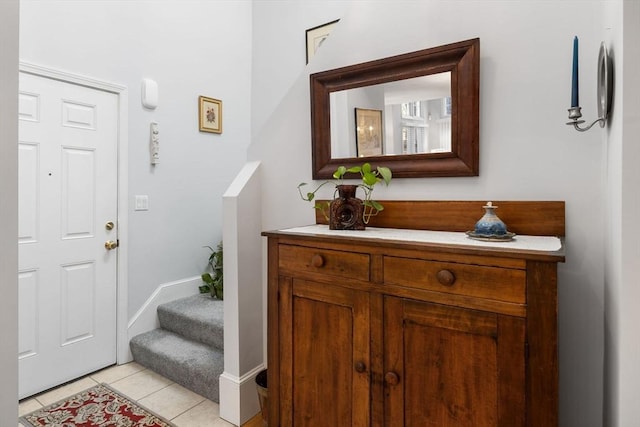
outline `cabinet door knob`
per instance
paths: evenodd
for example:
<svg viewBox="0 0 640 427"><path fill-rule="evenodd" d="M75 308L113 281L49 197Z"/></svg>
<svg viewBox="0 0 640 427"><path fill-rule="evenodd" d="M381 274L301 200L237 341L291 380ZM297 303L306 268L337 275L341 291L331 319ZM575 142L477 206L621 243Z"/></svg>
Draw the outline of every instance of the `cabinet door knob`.
<svg viewBox="0 0 640 427"><path fill-rule="evenodd" d="M385 374L385 382L389 385L396 385L398 384L400 380L398 375L394 372L390 371Z"/></svg>
<svg viewBox="0 0 640 427"><path fill-rule="evenodd" d="M444 269L439 271L436 275L436 277L439 283L445 286L451 286L455 283L456 279L455 275L449 270Z"/></svg>
<svg viewBox="0 0 640 427"><path fill-rule="evenodd" d="M361 373L365 372L366 368L366 366L363 361L360 361L356 362L354 367L355 367L356 372Z"/></svg>
<svg viewBox="0 0 640 427"><path fill-rule="evenodd" d="M390 371L385 374L384 375L384 381L389 385L397 385L400 381L400 377L394 372Z"/></svg>
<svg viewBox="0 0 640 427"><path fill-rule="evenodd" d="M323 266L325 261L321 254L316 254L312 256L311 263L313 267L319 268Z"/></svg>

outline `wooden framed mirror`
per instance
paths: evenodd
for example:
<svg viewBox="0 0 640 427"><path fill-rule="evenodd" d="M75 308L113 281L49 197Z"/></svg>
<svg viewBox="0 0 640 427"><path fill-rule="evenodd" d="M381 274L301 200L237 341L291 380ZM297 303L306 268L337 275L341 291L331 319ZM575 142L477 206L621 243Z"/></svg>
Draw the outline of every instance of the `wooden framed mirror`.
<svg viewBox="0 0 640 427"><path fill-rule="evenodd" d="M343 165L347 167L365 162L390 168L395 178L477 176L479 172L479 93L480 43L478 38L317 73L310 75L312 143L312 170L314 179L329 179L338 166ZM382 111L382 120L378 119L377 111Z"/></svg>

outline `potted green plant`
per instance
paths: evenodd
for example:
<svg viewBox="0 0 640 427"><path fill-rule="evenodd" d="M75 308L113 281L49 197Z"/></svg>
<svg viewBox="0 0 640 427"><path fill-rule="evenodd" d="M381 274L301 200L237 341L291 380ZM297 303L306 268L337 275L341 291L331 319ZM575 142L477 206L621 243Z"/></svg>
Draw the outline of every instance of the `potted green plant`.
<svg viewBox="0 0 640 427"><path fill-rule="evenodd" d="M381 182L388 186L392 178L392 171L387 167L379 166L374 169L368 162L362 165L350 167L340 166L332 175L338 182L328 180L323 182L312 191L303 195L302 188L308 183L302 183L297 186L301 198L306 201L314 201L318 190L328 183L334 182L336 187L333 200L323 202L315 201L314 209L319 209L329 221L330 229L350 229L363 230L370 219L384 209L383 205L373 199L372 195L375 185ZM345 174L360 174L361 183L356 185L344 185ZM354 196L359 187L364 194L363 200Z"/></svg>
<svg viewBox="0 0 640 427"><path fill-rule="evenodd" d="M201 275L201 278L204 284L199 287L200 293L210 293L212 297L223 300L223 245L221 241L217 246L216 250L209 246L205 246L211 251L208 261L208 267L212 272L206 272Z"/></svg>

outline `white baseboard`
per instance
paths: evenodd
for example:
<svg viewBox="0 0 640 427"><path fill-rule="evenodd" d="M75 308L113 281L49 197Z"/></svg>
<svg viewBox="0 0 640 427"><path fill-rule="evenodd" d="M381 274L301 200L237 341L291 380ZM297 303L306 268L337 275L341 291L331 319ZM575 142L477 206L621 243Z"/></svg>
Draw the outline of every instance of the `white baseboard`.
<svg viewBox="0 0 640 427"><path fill-rule="evenodd" d="M239 378L226 372L221 375L219 384L220 390L220 417L236 426L240 426L245 423L253 417L260 411L260 407L255 382L255 378L260 371L264 369L264 365L261 364Z"/></svg>
<svg viewBox="0 0 640 427"><path fill-rule="evenodd" d="M199 275L198 277L189 278L163 284L159 286L128 322L127 334L128 336L127 343L136 335L153 330L160 326L157 315L157 307L162 304L181 298L190 296L199 293L198 287L203 283ZM128 344L126 349L127 355L122 363L133 360Z"/></svg>

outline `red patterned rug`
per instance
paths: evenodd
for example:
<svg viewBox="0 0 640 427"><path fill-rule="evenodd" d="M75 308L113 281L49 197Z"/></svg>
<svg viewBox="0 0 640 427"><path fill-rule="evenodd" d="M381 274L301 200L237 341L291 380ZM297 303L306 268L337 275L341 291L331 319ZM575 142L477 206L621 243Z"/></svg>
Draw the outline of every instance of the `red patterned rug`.
<svg viewBox="0 0 640 427"><path fill-rule="evenodd" d="M54 427L71 427L75 426L92 427L120 426L125 427L174 427L174 425L116 392L105 384L101 384L58 402L19 418L25 427L40 427L45 426Z"/></svg>

